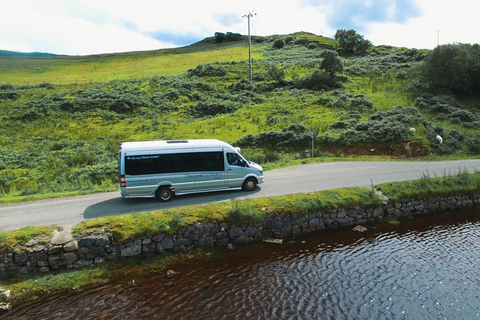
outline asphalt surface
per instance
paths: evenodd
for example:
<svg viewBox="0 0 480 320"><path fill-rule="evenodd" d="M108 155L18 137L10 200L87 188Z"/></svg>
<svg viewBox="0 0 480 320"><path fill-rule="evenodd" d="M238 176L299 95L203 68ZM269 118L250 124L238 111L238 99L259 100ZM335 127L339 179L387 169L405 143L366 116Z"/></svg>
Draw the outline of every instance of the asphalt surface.
<svg viewBox="0 0 480 320"><path fill-rule="evenodd" d="M157 210L190 205L250 198L262 197L356 186L369 187L374 184L397 181L419 179L422 175L437 176L452 175L465 170L472 172L480 170L480 159L470 160L427 162L401 162L397 161L379 162L342 162L320 163L289 167L265 172L265 182L252 192L236 191L227 191L178 196L168 203L161 203L153 199L123 199L118 192L112 192L80 196L51 199L17 204L0 205L0 231L16 230L28 226L51 225L70 226L85 220L101 217Z"/></svg>

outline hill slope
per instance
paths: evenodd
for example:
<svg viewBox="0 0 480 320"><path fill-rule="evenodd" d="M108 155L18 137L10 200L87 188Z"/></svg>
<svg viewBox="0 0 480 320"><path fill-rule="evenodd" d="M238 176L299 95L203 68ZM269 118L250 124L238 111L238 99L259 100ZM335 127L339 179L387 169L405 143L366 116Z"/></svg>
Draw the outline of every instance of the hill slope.
<svg viewBox="0 0 480 320"><path fill-rule="evenodd" d="M453 96L424 95L419 84L418 69L423 63L425 52L405 48L373 47L368 54L339 56L334 50L335 40L306 33L253 38L253 59L254 81L249 83L248 45L245 37L237 42L216 44L213 37L184 48L154 51L78 57L18 58L0 58L0 118L0 202L53 193L115 189L117 182L117 155L119 142L137 140L215 138L241 146L246 157L269 168L293 162L308 162L312 131L315 136L315 155L322 158L347 154L352 150L359 150L372 156L394 155L400 157L434 155L461 157L480 154L479 116L476 108L477 100L461 101ZM328 55L340 61L333 73L323 64ZM283 48L274 48L275 40L283 40ZM444 142L440 145L434 137L441 134Z"/></svg>

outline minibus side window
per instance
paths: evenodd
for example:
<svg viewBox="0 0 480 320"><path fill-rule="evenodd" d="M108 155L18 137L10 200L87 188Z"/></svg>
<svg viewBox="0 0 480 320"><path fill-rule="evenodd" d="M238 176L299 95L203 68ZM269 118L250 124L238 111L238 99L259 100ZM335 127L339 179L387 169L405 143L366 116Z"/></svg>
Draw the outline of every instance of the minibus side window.
<svg viewBox="0 0 480 320"><path fill-rule="evenodd" d="M179 153L177 154L168 154L162 155L162 164L161 173L189 172L194 171L194 158L192 153Z"/></svg>
<svg viewBox="0 0 480 320"><path fill-rule="evenodd" d="M160 166L161 160L160 155L135 155L131 156L125 156L125 173L128 175L136 175L153 174L158 173Z"/></svg>
<svg viewBox="0 0 480 320"><path fill-rule="evenodd" d="M245 163L244 161L238 154L234 153L227 153L227 160L228 164L232 166L236 166L245 167Z"/></svg>
<svg viewBox="0 0 480 320"><path fill-rule="evenodd" d="M224 171L224 159L223 152L219 151L220 152L203 152L195 153L195 171Z"/></svg>

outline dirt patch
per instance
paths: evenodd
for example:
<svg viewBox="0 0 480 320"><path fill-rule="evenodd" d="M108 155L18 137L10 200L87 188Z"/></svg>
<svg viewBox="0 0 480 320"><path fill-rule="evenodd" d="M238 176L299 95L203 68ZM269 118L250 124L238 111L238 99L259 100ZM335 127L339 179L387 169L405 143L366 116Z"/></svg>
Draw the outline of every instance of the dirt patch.
<svg viewBox="0 0 480 320"><path fill-rule="evenodd" d="M322 146L322 151L324 151L334 155L355 156L388 156L402 158L412 158L423 157L432 154L431 150L427 147L423 146L421 141L413 141L398 143L394 143L390 144L386 143L359 143L349 146Z"/></svg>

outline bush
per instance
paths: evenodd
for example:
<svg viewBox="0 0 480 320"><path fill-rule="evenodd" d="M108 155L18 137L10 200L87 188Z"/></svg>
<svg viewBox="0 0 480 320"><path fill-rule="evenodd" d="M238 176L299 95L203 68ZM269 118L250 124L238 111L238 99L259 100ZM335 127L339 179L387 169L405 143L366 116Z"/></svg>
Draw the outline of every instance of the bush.
<svg viewBox="0 0 480 320"><path fill-rule="evenodd" d="M373 103L369 101L368 97L362 94L361 94L354 96L350 102L350 110L358 111L363 112L370 110L373 108Z"/></svg>
<svg viewBox="0 0 480 320"><path fill-rule="evenodd" d="M273 44L273 48L278 49L282 49L285 45L285 41L280 39L277 39Z"/></svg>
<svg viewBox="0 0 480 320"><path fill-rule="evenodd" d="M253 83L245 79L241 79L231 85L230 85L229 89L234 92L243 91L254 91L255 89L255 87Z"/></svg>
<svg viewBox="0 0 480 320"><path fill-rule="evenodd" d="M378 112L369 117L367 121L359 123L356 119L345 121L338 121L333 123L329 128L336 130L342 130L341 137L334 142L341 143L342 140L348 144L355 142L392 142L405 140L409 135L409 128L414 124L420 123L427 124L426 119L413 108L405 108L398 106L385 112ZM363 106L365 102L362 97L357 96L358 101L364 101L358 105ZM367 102L366 106L371 106Z"/></svg>
<svg viewBox="0 0 480 320"><path fill-rule="evenodd" d="M241 40L241 34L237 33L227 32L226 34L225 41L228 42L238 41Z"/></svg>
<svg viewBox="0 0 480 320"><path fill-rule="evenodd" d="M8 91L4 92L0 92L0 100L16 100L20 98L21 96L18 92L14 91Z"/></svg>
<svg viewBox="0 0 480 320"><path fill-rule="evenodd" d="M198 103L194 108L194 116L196 117L215 116L219 114L231 113L237 110L241 106L235 102L227 101L221 101L211 100L209 101L202 101Z"/></svg>
<svg viewBox="0 0 480 320"><path fill-rule="evenodd" d="M260 133L256 135L249 134L237 140L235 144L241 147L252 148L263 148L268 150L285 149L296 150L300 149L302 150L310 145L311 138L307 128L301 124L293 124L279 132L274 130Z"/></svg>
<svg viewBox="0 0 480 320"><path fill-rule="evenodd" d="M342 84L338 80L338 78L334 76L332 77L329 73L325 72L321 72L316 69L313 73L302 78L297 82L296 87L299 89L306 89L318 91L326 91L331 90L342 87Z"/></svg>
<svg viewBox="0 0 480 320"><path fill-rule="evenodd" d="M477 155L480 154L480 137L476 136L474 136L467 139L466 144L467 149L469 153L473 155Z"/></svg>
<svg viewBox="0 0 480 320"><path fill-rule="evenodd" d="M193 69L189 69L187 72L188 77L189 76L208 77L222 77L226 75L227 75L227 73L226 69L219 65L213 64L202 64L204 65L199 65Z"/></svg>

